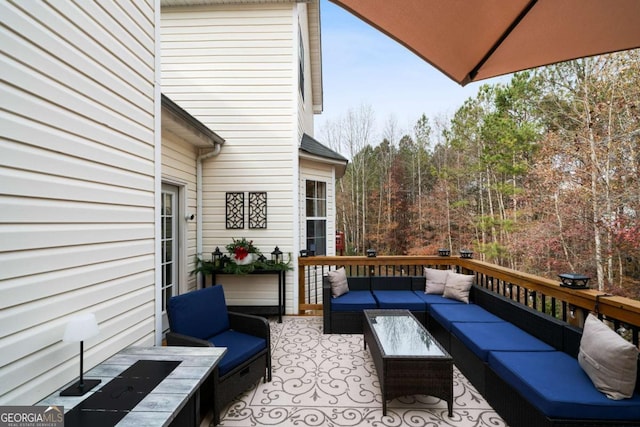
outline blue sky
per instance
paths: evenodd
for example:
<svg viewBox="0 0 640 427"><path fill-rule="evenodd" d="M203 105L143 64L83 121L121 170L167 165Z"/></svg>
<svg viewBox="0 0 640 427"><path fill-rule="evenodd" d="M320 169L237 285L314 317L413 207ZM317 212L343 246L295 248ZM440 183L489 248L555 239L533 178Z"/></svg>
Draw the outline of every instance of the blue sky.
<svg viewBox="0 0 640 427"><path fill-rule="evenodd" d="M451 116L466 99L474 96L483 82L469 84L463 88L401 45L328 0L321 0L321 22L324 112L315 117L315 135L321 138L324 122L336 120L345 115L348 110L358 110L361 105L372 106L379 129L393 114L401 130L409 131L424 112L431 121L436 115L447 114ZM507 82L507 77L485 80L484 83Z"/></svg>

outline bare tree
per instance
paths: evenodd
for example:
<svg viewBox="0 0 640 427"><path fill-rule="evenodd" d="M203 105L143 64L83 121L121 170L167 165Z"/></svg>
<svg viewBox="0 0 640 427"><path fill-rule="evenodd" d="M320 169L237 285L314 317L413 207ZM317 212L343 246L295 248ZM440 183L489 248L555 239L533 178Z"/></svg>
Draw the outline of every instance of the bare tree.
<svg viewBox="0 0 640 427"><path fill-rule="evenodd" d="M423 114L418 120L414 128L414 136L416 147L417 175L417 188L418 192L417 196L418 210L418 228L421 235L422 234L424 217L423 212L423 171L427 150L430 146L431 128L428 118Z"/></svg>
<svg viewBox="0 0 640 427"><path fill-rule="evenodd" d="M368 172L368 156L363 154L366 148L370 146L373 139L374 113L371 106L363 105L357 110L350 109L341 120L331 123L323 129L324 134L332 148L341 147L339 151L345 154L351 160L346 174L340 182L339 194L335 196L340 200L338 209L341 213L339 220L345 232L345 238L348 246L358 252L364 251L367 237L367 228Z"/></svg>

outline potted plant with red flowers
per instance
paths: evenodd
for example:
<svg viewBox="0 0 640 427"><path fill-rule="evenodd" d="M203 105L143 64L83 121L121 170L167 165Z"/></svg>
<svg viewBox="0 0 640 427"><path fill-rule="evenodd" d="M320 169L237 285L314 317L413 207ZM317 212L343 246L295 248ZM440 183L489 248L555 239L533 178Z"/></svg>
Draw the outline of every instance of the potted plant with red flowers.
<svg viewBox="0 0 640 427"><path fill-rule="evenodd" d="M239 265L247 265L256 262L261 254L259 250L253 245L253 240L249 241L245 238L240 239L233 239L233 242L227 245L226 248L230 254L233 262Z"/></svg>

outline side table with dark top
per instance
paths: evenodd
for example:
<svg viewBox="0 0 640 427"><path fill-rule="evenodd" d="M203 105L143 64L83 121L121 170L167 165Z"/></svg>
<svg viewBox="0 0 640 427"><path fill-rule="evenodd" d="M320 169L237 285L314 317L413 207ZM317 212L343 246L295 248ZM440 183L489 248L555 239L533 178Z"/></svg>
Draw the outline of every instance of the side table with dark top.
<svg viewBox="0 0 640 427"><path fill-rule="evenodd" d="M438 397L446 401L448 406L448 416L452 417L453 395L453 359L408 310L364 310L363 323L365 349L369 346L379 379L383 398L383 415L386 415L387 401L401 396L418 394Z"/></svg>

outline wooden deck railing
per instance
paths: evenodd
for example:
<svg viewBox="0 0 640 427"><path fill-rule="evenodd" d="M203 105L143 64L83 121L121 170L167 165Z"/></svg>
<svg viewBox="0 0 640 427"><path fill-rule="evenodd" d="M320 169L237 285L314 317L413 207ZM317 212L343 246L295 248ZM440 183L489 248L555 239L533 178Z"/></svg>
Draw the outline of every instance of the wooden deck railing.
<svg viewBox="0 0 640 427"><path fill-rule="evenodd" d="M348 276L422 276L424 267L443 268L453 268L463 273L475 275L477 284L553 317L559 318L580 327L588 312L597 312L601 318L611 322L613 327L636 345L638 344L640 325L640 301L606 294L595 289L573 289L560 286L560 282L521 272L482 261L454 256L449 257L431 256L380 256L371 258L358 256L317 256L298 258L299 314L312 310L322 310L322 278L330 270L345 266Z"/></svg>

